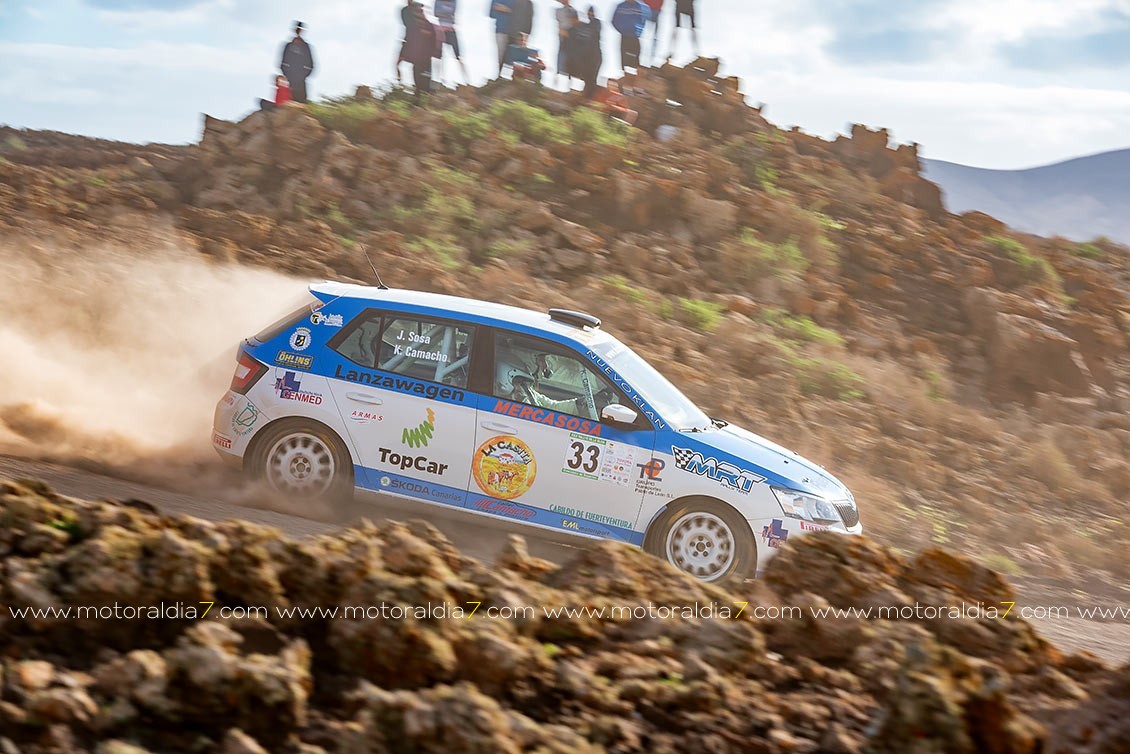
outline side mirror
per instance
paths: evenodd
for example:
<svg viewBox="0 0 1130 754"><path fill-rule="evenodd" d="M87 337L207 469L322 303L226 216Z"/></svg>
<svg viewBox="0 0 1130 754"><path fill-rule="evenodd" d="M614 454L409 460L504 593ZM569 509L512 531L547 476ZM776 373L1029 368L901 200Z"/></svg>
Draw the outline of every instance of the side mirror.
<svg viewBox="0 0 1130 754"><path fill-rule="evenodd" d="M633 425L636 421L639 415L636 411L621 404L611 404L604 407L601 412L601 420L609 423L623 425Z"/></svg>

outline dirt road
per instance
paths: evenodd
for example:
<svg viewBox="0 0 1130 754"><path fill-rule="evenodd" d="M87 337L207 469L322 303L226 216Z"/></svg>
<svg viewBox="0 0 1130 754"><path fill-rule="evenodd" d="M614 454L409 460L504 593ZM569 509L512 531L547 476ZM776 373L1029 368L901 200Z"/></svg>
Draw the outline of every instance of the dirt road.
<svg viewBox="0 0 1130 754"><path fill-rule="evenodd" d="M365 517L373 520L421 518L430 521L465 554L489 563L516 530L513 526L456 510L423 505L385 496L365 493L349 510L318 514L310 511L285 513L151 486L57 464L0 456L0 478L33 478L45 481L61 494L86 499L134 499L147 501L165 512L183 514L211 520L237 518L277 528L291 536L303 537L329 532ZM1130 662L1130 623L1093 620L1073 616L1030 619L1044 636L1066 651L1088 650L1115 666ZM531 554L559 563L577 549L571 541L523 528L516 531L526 538ZM1057 594L1045 585L1019 584L1017 606L1058 604Z"/></svg>

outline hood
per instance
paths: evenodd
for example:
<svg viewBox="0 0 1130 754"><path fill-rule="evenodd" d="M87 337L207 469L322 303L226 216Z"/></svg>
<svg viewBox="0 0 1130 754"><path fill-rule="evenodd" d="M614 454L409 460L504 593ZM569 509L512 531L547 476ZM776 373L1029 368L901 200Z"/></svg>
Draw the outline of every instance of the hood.
<svg viewBox="0 0 1130 754"><path fill-rule="evenodd" d="M731 425L722 428L684 435L729 457L730 461L766 477L768 483L818 495L832 501L848 499L854 500L849 490L836 478L820 466L798 454L750 431Z"/></svg>

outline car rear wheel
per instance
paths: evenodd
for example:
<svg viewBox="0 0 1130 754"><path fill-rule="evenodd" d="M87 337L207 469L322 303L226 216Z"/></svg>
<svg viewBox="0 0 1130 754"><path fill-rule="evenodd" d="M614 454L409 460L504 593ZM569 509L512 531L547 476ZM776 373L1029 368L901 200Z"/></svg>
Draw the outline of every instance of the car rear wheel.
<svg viewBox="0 0 1130 754"><path fill-rule="evenodd" d="M329 429L316 423L299 420L286 420L267 429L265 434L258 442L254 460L249 469L254 477L261 481L273 492L292 499L344 503L352 499L354 483L350 456L338 437Z"/></svg>
<svg viewBox="0 0 1130 754"><path fill-rule="evenodd" d="M703 581L715 582L732 577L744 578L752 574L756 566L756 548L748 525L732 508L709 500L693 500L674 503L658 524L649 549L656 555L666 560L677 568Z"/></svg>

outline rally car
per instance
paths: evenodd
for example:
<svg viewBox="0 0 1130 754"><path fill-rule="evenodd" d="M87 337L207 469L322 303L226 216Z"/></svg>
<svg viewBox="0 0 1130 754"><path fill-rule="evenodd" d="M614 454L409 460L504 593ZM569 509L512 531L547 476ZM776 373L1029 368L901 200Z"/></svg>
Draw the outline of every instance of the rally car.
<svg viewBox="0 0 1130 754"><path fill-rule="evenodd" d="M296 498L344 500L358 487L584 537L614 539L638 546L706 582L758 571L786 540L813 531L862 532L851 491L821 467L753 433L709 417L636 353L604 330L596 317L568 310L534 311L445 295L326 282L310 286L310 302L241 345L232 384L216 408L212 441L215 450L277 493Z"/></svg>

